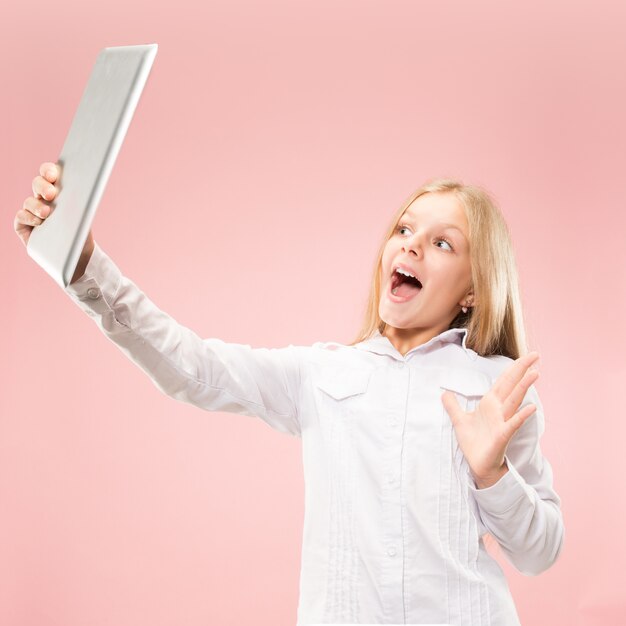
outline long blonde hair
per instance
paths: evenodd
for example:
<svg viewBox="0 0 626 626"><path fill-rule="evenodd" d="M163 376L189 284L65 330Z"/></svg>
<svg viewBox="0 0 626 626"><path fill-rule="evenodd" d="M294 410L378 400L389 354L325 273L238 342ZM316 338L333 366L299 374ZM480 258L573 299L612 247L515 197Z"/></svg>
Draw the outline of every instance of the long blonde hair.
<svg viewBox="0 0 626 626"><path fill-rule="evenodd" d="M382 240L376 261L362 326L351 346L369 338L378 330L383 335L387 324L380 318L379 309L382 259L385 246L393 234L400 218L413 201L425 193L453 193L463 207L468 221L472 280L475 297L475 306L469 308L467 313L460 312L451 323L449 328L467 328L466 345L483 357L497 354L516 359L528 352L519 287L518 273L510 233L501 211L488 191L478 186L466 185L454 178L435 178L428 181L409 196L395 214L389 227Z"/></svg>

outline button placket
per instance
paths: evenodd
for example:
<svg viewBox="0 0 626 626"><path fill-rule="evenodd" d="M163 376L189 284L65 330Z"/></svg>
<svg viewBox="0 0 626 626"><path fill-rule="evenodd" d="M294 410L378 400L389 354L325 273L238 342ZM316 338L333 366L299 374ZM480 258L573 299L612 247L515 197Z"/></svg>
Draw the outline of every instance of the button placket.
<svg viewBox="0 0 626 626"><path fill-rule="evenodd" d="M404 562L402 558L405 539L403 531L402 459L405 435L404 424L406 417L406 404L410 382L409 363L396 359L388 364L388 391L390 395L389 411L384 417L383 423L385 444L384 453L384 472L380 479L383 492L382 523L380 541L384 587L382 591L383 604L386 612L392 615L400 609L402 613L404 604L403 591Z"/></svg>

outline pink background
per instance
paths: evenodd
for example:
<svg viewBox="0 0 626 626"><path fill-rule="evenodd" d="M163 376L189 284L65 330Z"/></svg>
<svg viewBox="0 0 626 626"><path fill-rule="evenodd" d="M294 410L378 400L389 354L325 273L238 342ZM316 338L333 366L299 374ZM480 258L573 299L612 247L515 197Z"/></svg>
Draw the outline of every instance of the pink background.
<svg viewBox="0 0 626 626"><path fill-rule="evenodd" d="M295 625L303 512L303 481L299 441L270 429L259 418L203 412L166 397L108 341L29 256L13 230L13 217L29 194L41 161L56 160L98 52L105 46L159 43L159 52L93 225L96 241L157 305L202 336L267 347L327 340L351 341L359 325L378 243L393 211L427 177L449 174L489 188L499 201L514 237L532 348L541 352L539 389L547 416L542 448L552 465L565 519L565 548L558 562L539 578L520 575L499 554L524 626L552 624L611 626L624 623L623 576L626 516L623 475L626 274L624 190L626 135L626 7L617 1L435 2L308 1L130 2L13 3L4 7L0 28L2 150L1 311L0 478L0 623L6 626L220 624Z"/></svg>

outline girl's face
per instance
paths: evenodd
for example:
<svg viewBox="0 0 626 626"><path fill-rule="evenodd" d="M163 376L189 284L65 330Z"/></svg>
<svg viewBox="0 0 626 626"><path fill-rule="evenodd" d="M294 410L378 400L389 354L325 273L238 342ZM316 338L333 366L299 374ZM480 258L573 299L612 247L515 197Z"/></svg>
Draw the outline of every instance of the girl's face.
<svg viewBox="0 0 626 626"><path fill-rule="evenodd" d="M407 209L399 221L394 233L388 241L384 250L381 269L381 296L379 306L379 316L388 325L384 335L410 340L411 335L426 340L446 330L467 300L467 295L473 301L471 286L471 269L467 218L461 204L452 193L426 193L417 198ZM402 265L421 282L422 287L410 289L408 300L395 299L391 291L397 264Z"/></svg>

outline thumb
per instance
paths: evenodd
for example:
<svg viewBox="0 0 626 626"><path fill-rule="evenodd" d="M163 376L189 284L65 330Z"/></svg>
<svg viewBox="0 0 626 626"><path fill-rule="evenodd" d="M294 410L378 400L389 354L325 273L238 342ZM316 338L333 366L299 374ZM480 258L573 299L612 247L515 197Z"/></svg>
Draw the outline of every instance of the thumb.
<svg viewBox="0 0 626 626"><path fill-rule="evenodd" d="M454 393L448 390L441 395L442 402L451 419L453 425L455 425L460 419L463 414L463 411L460 406Z"/></svg>

